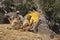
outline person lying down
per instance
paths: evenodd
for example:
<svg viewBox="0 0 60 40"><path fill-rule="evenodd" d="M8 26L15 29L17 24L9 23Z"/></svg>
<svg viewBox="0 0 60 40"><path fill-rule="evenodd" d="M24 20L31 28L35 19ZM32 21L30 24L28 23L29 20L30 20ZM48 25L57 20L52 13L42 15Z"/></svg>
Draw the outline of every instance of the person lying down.
<svg viewBox="0 0 60 40"><path fill-rule="evenodd" d="M18 29L22 28L21 25L22 25L22 21L19 20L22 19L18 16L16 16L16 17L12 22L10 27L7 28L10 29Z"/></svg>

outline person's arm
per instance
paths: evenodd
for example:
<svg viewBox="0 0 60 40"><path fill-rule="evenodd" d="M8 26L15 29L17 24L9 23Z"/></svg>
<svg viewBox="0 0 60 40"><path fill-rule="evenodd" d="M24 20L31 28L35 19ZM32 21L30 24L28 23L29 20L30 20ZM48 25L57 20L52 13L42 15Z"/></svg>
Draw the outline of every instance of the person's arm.
<svg viewBox="0 0 60 40"><path fill-rule="evenodd" d="M34 20L32 18L32 23L31 21L30 26L32 26Z"/></svg>
<svg viewBox="0 0 60 40"><path fill-rule="evenodd" d="M11 26L13 26L17 25L17 23L15 19L14 19L11 24Z"/></svg>
<svg viewBox="0 0 60 40"><path fill-rule="evenodd" d="M9 17L8 19L11 25L12 21L12 19L11 21Z"/></svg>

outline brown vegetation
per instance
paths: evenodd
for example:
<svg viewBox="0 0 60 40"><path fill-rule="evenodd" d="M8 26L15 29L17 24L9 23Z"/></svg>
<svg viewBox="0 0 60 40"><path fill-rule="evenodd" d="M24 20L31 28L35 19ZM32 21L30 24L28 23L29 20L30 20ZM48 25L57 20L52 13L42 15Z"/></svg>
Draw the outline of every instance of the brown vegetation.
<svg viewBox="0 0 60 40"><path fill-rule="evenodd" d="M31 32L26 32L19 30L8 30L7 27L11 25L8 24L0 24L0 40L59 40L59 36L56 37L55 34L53 39L50 38L48 34L39 33L39 34Z"/></svg>

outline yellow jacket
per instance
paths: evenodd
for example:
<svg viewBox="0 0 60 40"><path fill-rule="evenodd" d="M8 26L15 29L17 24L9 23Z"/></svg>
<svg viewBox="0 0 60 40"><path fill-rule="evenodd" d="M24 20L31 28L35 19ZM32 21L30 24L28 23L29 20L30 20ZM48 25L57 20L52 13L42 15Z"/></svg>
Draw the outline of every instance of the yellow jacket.
<svg viewBox="0 0 60 40"><path fill-rule="evenodd" d="M30 13L28 13L25 17L25 18L29 15L33 16L32 17L30 20L30 25L33 21L33 23L38 21L40 15L39 12L35 11L34 11Z"/></svg>

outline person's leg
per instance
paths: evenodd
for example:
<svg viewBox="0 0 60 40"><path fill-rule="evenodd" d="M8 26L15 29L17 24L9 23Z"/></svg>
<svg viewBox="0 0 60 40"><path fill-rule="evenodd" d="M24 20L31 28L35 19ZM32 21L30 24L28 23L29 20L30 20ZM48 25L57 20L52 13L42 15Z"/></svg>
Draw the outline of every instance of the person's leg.
<svg viewBox="0 0 60 40"><path fill-rule="evenodd" d="M32 28L32 26L28 26L27 28L26 26L26 31L33 32L35 31L31 30Z"/></svg>
<svg viewBox="0 0 60 40"><path fill-rule="evenodd" d="M33 32L38 32L37 22L32 25L32 29L31 30L35 31Z"/></svg>

